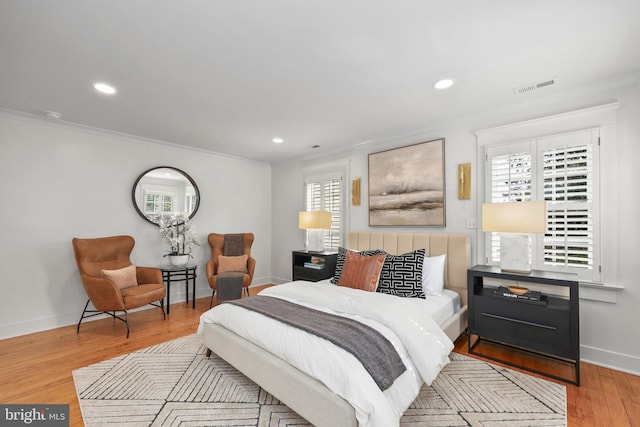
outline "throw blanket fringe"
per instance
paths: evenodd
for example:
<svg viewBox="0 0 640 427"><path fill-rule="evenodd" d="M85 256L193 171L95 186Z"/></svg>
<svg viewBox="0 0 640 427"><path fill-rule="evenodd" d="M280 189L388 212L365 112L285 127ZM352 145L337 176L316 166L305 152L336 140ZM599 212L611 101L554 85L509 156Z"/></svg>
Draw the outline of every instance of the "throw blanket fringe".
<svg viewBox="0 0 640 427"><path fill-rule="evenodd" d="M316 310L277 298L264 296L256 296L241 300L227 302L259 313L296 328L323 338L350 353L359 360L381 390L387 390L400 375L406 371L405 366L392 344L378 331L366 325L351 319Z"/></svg>

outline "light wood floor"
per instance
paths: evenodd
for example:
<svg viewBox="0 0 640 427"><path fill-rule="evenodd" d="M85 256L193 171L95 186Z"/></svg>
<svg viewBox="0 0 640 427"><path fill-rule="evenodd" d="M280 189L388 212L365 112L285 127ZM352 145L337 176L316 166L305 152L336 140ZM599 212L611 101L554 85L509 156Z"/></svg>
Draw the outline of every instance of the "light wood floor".
<svg viewBox="0 0 640 427"><path fill-rule="evenodd" d="M131 334L129 340L125 338L126 331L124 323L110 319L104 319L83 323L79 335L74 325L4 340L0 340L0 404L70 404L70 426L83 426L71 371L79 368L196 332L200 314L209 309L209 298L197 299L195 311L184 302L172 304L170 316L163 322L160 310L156 308L130 314ZM567 385L568 426L640 426L640 377L588 364L581 363L582 378L581 387ZM561 375L566 374L552 363L520 355L510 350L486 347L484 351L508 360L540 369L549 369ZM456 352L467 354L467 336L462 336L456 343ZM255 294L261 287L253 287L250 293Z"/></svg>

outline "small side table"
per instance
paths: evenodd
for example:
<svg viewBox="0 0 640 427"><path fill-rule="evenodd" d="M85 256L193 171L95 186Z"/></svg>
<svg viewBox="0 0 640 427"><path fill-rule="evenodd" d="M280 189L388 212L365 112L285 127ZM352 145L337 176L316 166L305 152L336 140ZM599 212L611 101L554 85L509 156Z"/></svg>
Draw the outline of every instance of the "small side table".
<svg viewBox="0 0 640 427"><path fill-rule="evenodd" d="M166 296L167 304L166 313L170 314L170 287L172 282L179 281L185 281L186 299L187 305L189 301L189 280L192 284L192 292L193 296L192 301L192 308L195 309L195 296L196 276L197 265L186 265L184 266L174 266L160 267L163 277L163 279L167 287L167 298Z"/></svg>
<svg viewBox="0 0 640 427"><path fill-rule="evenodd" d="M335 272L338 252L334 251L313 252L306 250L296 250L292 252L292 280L305 280L314 282L333 277ZM318 263L313 263L311 259L316 259Z"/></svg>

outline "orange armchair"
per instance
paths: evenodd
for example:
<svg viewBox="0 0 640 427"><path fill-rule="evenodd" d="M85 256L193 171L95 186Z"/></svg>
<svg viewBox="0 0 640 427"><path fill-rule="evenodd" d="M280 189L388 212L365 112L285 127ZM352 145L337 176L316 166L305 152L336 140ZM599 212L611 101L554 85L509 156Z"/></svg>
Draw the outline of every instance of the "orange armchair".
<svg viewBox="0 0 640 427"><path fill-rule="evenodd" d="M212 294L210 304L211 308L217 288L217 279L219 264L219 257L225 255L225 234L211 233L208 236L208 241L212 251L211 258L206 265L206 272L209 285L212 289ZM247 267L242 280L242 288L244 293L248 294L248 288L252 281L255 269L256 261L251 255L251 249L254 239L254 233L244 233L243 242L242 254L238 253L230 255L247 255ZM229 255L228 250L226 255Z"/></svg>
<svg viewBox="0 0 640 427"><path fill-rule="evenodd" d="M72 238L72 243L77 264L88 299L77 327L78 334L83 319L103 314L107 314L126 323L128 339L129 333L128 310L150 304L161 308L165 320L164 299L166 292L161 271L157 268L132 266L130 255L135 244L135 240L130 236L116 236L110 237L87 239ZM116 311L123 311L125 318L116 315ZM87 310L90 302L94 305L95 310Z"/></svg>

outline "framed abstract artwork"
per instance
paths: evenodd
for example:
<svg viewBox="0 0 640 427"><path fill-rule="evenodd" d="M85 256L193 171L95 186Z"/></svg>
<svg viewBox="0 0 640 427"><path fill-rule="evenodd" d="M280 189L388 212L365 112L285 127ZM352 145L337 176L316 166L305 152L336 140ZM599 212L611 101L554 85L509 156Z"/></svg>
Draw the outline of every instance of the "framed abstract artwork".
<svg viewBox="0 0 640 427"><path fill-rule="evenodd" d="M368 158L369 190L369 226L425 226L442 227L446 226L445 201L444 138L370 154Z"/></svg>

